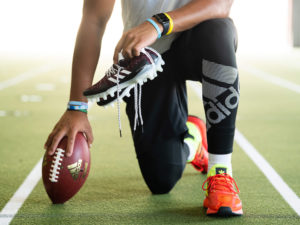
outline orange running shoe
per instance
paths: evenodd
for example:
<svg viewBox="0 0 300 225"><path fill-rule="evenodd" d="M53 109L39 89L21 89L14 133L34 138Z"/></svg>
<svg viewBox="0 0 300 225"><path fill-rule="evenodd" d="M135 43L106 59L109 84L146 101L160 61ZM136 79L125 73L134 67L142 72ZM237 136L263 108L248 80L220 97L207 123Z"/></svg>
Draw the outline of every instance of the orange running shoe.
<svg viewBox="0 0 300 225"><path fill-rule="evenodd" d="M197 170L203 173L207 173L208 165L208 158L207 145L206 130L206 126L203 120L195 116L193 116L189 115L188 118L187 122L188 132L190 136L190 137L185 138L185 141L190 142L192 146L193 145L195 149L197 149L195 156L195 158L190 162L194 167Z"/></svg>
<svg viewBox="0 0 300 225"><path fill-rule="evenodd" d="M227 167L222 165L218 165L213 166L209 172L208 177L203 184L202 187L203 190L206 191L206 197L202 205L207 209L207 215L214 215L224 217L235 216L239 216L243 214L242 203L238 195L239 191L236 183L232 177L226 173Z"/></svg>
<svg viewBox="0 0 300 225"><path fill-rule="evenodd" d="M200 147L198 148L194 159L191 163L194 167L197 170L205 174L206 172L207 174L208 164L208 153L206 149L202 146L198 146Z"/></svg>

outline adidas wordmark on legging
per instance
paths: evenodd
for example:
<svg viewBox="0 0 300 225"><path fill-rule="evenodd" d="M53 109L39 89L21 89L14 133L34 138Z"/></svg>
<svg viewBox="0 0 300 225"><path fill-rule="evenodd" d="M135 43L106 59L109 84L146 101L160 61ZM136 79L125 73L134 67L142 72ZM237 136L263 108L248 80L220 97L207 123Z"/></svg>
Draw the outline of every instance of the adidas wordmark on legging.
<svg viewBox="0 0 300 225"><path fill-rule="evenodd" d="M239 99L239 91L238 70L233 67L219 64L203 59L202 64L203 79L202 83L203 87L203 94L204 104L207 109L206 112L207 120L207 130L212 126L209 124L217 124L231 115L232 111L236 109L238 105Z"/></svg>

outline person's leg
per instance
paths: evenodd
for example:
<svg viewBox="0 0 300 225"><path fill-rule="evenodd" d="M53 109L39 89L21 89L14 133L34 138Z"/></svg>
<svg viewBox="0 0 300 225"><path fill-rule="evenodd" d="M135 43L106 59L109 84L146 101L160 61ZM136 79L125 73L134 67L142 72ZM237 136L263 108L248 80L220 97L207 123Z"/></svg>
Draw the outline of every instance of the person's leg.
<svg viewBox="0 0 300 225"><path fill-rule="evenodd" d="M153 194L163 194L167 193L174 187L177 182L181 177L186 164L186 161L189 154L189 151L186 145L182 143L182 139L179 135L179 137L166 138L162 137L157 138L153 144L144 146L143 147L142 151L145 151L142 156L138 156L138 160L141 171L144 179L149 188Z"/></svg>
<svg viewBox="0 0 300 225"><path fill-rule="evenodd" d="M189 155L189 150L187 145L183 141L183 137L186 133L187 129L186 127L187 113L186 87L184 81L178 79L177 68L178 64L174 63L174 53L170 50L162 56L165 61L164 71L155 79L146 83L142 87L142 99L141 106L142 116L144 124L140 126L134 131L135 109L134 97L124 98L127 104L126 109L132 131L133 140L140 168L145 181L152 193L159 194L168 193L180 178L185 167L186 161ZM133 96L133 90L130 95Z"/></svg>
<svg viewBox="0 0 300 225"><path fill-rule="evenodd" d="M234 183L232 179L231 156L233 145L236 117L239 100L239 79L235 55L237 40L235 27L230 19L214 19L205 21L201 23L192 29L183 33L176 43L179 55L186 54L183 58L183 67L189 79L203 82L202 83L203 100L206 117L209 159L208 178L208 185L207 196L204 202L204 206L208 209L206 214L217 214L223 216L238 215L242 215L242 206L236 191L234 189Z"/></svg>
<svg viewBox="0 0 300 225"><path fill-rule="evenodd" d="M184 57L184 67L189 79L201 81L202 83L203 101L206 115L208 150L209 154L220 155L231 154L233 149L233 144L236 116L239 99L239 81L235 55L237 39L234 25L230 19L215 19L203 22L194 28L184 33L177 42L179 50L186 53L186 57Z"/></svg>

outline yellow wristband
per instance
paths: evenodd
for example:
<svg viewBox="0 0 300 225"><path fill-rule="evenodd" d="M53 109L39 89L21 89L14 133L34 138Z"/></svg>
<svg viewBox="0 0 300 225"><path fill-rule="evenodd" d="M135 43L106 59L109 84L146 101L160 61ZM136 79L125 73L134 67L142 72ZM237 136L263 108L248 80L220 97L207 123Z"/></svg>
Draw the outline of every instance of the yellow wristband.
<svg viewBox="0 0 300 225"><path fill-rule="evenodd" d="M169 29L167 33L165 34L167 35L171 34L171 33L173 30L173 26L174 26L172 18L166 13L164 13L167 17L169 20Z"/></svg>

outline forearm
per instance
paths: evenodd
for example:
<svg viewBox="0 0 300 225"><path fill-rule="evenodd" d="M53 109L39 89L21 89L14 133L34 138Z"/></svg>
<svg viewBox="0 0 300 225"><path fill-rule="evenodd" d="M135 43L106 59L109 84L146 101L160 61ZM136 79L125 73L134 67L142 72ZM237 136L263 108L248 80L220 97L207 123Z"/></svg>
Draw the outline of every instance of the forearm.
<svg viewBox="0 0 300 225"><path fill-rule="evenodd" d="M85 89L91 86L99 58L101 46L101 41L105 28L105 24L92 23L87 19L83 19L80 26L77 36L73 57L72 74L71 88L70 95L70 100L87 101L86 97L82 94Z"/></svg>
<svg viewBox="0 0 300 225"><path fill-rule="evenodd" d="M210 19L217 18L223 18L228 17L233 0L194 0L182 7L168 13L173 20L174 24L173 32L180 32L191 28L203 21Z"/></svg>

